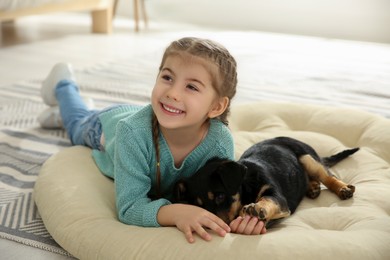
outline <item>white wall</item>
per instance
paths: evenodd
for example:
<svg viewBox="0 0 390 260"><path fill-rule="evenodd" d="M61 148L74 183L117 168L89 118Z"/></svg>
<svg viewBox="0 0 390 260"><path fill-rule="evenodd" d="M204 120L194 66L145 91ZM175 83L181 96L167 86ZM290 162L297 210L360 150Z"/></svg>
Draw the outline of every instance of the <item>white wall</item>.
<svg viewBox="0 0 390 260"><path fill-rule="evenodd" d="M150 19L156 21L165 20L196 24L234 30L257 30L296 34L320 36L325 37L369 41L385 42L390 43L390 0L146 0L146 6ZM123 9L119 5L120 13L132 14L132 1L127 1L127 7L123 2Z"/></svg>

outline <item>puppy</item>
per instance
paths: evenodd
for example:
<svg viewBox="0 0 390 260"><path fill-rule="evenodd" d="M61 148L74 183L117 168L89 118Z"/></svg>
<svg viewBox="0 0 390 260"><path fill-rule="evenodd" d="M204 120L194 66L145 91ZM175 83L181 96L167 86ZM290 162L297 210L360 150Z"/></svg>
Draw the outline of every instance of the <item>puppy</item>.
<svg viewBox="0 0 390 260"><path fill-rule="evenodd" d="M174 202L196 205L205 209L215 214L229 224L235 217L248 215L258 217L268 225L275 220L286 217L293 213L305 195L313 199L318 197L321 191L320 183L322 183L342 200L351 198L355 190L354 186L347 184L331 175L328 168L358 151L359 148L345 150L329 157L321 158L312 147L296 139L285 137L279 137L263 141L254 145L244 152L240 159L236 162L217 158L211 159L190 178L179 180L174 186Z"/></svg>

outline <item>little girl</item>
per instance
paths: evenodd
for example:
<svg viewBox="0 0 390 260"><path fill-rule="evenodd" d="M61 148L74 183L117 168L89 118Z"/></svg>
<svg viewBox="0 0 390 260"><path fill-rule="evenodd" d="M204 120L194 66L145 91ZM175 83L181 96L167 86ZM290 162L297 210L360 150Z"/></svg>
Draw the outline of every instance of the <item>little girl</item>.
<svg viewBox="0 0 390 260"><path fill-rule="evenodd" d="M248 234L259 234L264 232L262 221L238 218L231 223L230 227L215 215L199 207L181 204L173 204L169 201L173 184L180 178L191 176L212 157L234 159L234 150L232 137L226 125L231 100L235 94L237 82L236 61L224 47L210 40L194 38L183 38L171 43L167 48L163 56L156 82L151 95L151 104L144 107L125 105L114 106L101 111L89 110L81 98L70 65L63 63L55 65L42 85L41 92L44 102L50 106L59 106L62 123L73 145L83 145L93 148L92 155L97 165L103 174L115 180L115 186L117 213L120 221L127 224L149 227L164 226L175 226L184 233L186 238L190 243L194 242L193 231L207 241L212 238L204 228L209 228L221 236L231 231ZM45 112L38 118L42 126L53 126L49 119L50 113Z"/></svg>

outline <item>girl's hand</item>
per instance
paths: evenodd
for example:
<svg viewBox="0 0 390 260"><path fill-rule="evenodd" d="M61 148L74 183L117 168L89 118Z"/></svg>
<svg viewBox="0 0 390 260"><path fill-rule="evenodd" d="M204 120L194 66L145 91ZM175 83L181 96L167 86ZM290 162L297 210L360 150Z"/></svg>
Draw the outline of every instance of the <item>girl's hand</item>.
<svg viewBox="0 0 390 260"><path fill-rule="evenodd" d="M230 223L230 227L232 232L240 234L253 235L257 235L266 233L266 228L264 222L255 217L246 216L244 217L239 216Z"/></svg>
<svg viewBox="0 0 390 260"><path fill-rule="evenodd" d="M230 232L230 227L221 219L215 215L202 208L190 205L180 204L173 204L161 207L158 213L158 220L161 225L166 226L171 225L175 225L179 230L183 232L186 238L189 243L193 243L195 240L193 234L195 231L203 240L209 241L212 239L211 235L207 232L205 228L207 228L213 231L222 237L226 235L227 232Z"/></svg>

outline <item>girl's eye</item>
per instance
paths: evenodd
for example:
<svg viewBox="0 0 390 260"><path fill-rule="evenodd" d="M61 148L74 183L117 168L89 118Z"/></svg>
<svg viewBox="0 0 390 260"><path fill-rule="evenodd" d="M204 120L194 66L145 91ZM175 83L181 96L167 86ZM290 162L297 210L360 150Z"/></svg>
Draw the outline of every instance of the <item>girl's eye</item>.
<svg viewBox="0 0 390 260"><path fill-rule="evenodd" d="M193 85L189 84L188 83L187 88L194 91L199 91L197 87Z"/></svg>
<svg viewBox="0 0 390 260"><path fill-rule="evenodd" d="M172 78L168 75L162 75L162 79L166 80L167 81L172 81Z"/></svg>

